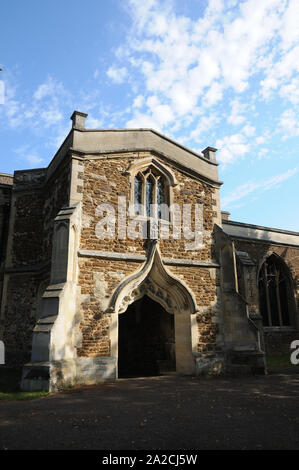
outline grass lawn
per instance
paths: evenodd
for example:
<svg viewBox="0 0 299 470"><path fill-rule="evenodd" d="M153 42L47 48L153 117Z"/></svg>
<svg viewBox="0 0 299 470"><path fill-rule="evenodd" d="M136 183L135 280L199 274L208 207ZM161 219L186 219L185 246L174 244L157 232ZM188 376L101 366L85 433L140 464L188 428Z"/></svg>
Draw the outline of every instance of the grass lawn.
<svg viewBox="0 0 299 470"><path fill-rule="evenodd" d="M49 393L45 392L40 392L36 391L38 392L10 392L4 393L0 392L0 400L30 400L46 396Z"/></svg>
<svg viewBox="0 0 299 470"><path fill-rule="evenodd" d="M0 400L29 400L42 397L48 395L48 392L42 392L38 391L34 392L24 392L20 391L20 385L22 369L16 369L3 367L0 367Z"/></svg>
<svg viewBox="0 0 299 470"><path fill-rule="evenodd" d="M299 367L299 365L296 366L291 363L290 358L290 354L273 354L271 355L266 355L266 360L268 368L269 367Z"/></svg>

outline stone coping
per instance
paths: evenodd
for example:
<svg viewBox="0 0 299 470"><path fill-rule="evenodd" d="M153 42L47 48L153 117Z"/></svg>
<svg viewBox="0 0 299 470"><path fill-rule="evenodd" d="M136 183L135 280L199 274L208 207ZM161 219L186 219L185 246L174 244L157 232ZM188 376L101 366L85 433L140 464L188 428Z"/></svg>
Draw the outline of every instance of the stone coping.
<svg viewBox="0 0 299 470"><path fill-rule="evenodd" d="M196 156L204 161L209 163L215 166L219 166L219 163L215 161L209 160L199 153L194 151L174 140L159 132L154 129L150 128L136 128L124 129L121 128L117 129L75 129L84 132L95 132L116 133L145 132L149 132L154 134L187 152L192 154ZM218 150L212 147L206 147L214 151Z"/></svg>
<svg viewBox="0 0 299 470"><path fill-rule="evenodd" d="M271 227L261 226L258 225L245 223L236 221L228 220L222 220L222 224L233 225L235 226L246 227L261 230L269 231L273 232L284 233L299 236L299 232L292 231L281 229Z"/></svg>
<svg viewBox="0 0 299 470"><path fill-rule="evenodd" d="M271 244L276 244L292 246L297 247L299 246L299 232L295 232L286 230L267 227L243 223L232 221L228 221L222 220L222 227L225 233L233 238L258 241Z"/></svg>
<svg viewBox="0 0 299 470"><path fill-rule="evenodd" d="M13 184L13 175L5 173L0 173L0 185L3 186L12 186Z"/></svg>

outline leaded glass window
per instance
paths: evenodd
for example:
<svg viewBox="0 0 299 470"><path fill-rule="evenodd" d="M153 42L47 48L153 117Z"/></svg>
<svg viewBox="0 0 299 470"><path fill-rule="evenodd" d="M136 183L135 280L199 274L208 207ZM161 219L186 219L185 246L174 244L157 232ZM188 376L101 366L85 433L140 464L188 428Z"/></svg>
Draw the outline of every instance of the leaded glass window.
<svg viewBox="0 0 299 470"><path fill-rule="evenodd" d="M142 215L149 217L154 217L160 219L168 220L169 216L167 211L164 206L168 207L169 193L169 187L167 183L166 178L155 169L150 167L146 170L137 174L134 180L134 200L135 214Z"/></svg>
<svg viewBox="0 0 299 470"><path fill-rule="evenodd" d="M283 264L275 255L271 255L263 264L260 271L259 282L259 293L261 314L263 318L263 326L290 326L288 294L288 279Z"/></svg>
<svg viewBox="0 0 299 470"><path fill-rule="evenodd" d="M137 175L135 178L134 183L134 198L135 212L136 214L140 214L141 212L142 196L142 179L141 175Z"/></svg>
<svg viewBox="0 0 299 470"><path fill-rule="evenodd" d="M157 185L157 196L158 214L158 218L165 218L163 217L162 216L164 211L163 210L163 205L166 204L165 195L165 189L164 178L160 177L158 180Z"/></svg>

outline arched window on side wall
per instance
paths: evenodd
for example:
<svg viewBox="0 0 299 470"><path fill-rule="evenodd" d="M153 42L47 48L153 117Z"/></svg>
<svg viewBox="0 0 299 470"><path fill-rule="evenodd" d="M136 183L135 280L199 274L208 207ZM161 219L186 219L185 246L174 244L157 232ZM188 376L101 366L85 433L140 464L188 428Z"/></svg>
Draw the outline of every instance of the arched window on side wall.
<svg viewBox="0 0 299 470"><path fill-rule="evenodd" d="M290 308L292 291L287 268L284 262L277 255L270 255L260 267L258 284L259 288L260 308L264 326L269 327L276 327L291 326L291 321Z"/></svg>

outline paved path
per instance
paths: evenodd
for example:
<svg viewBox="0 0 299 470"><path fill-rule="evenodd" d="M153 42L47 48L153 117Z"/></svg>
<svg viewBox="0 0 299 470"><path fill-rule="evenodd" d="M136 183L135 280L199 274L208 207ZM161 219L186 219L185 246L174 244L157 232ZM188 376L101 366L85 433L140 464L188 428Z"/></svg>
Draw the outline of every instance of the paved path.
<svg viewBox="0 0 299 470"><path fill-rule="evenodd" d="M298 408L299 374L285 372L276 375L226 378L197 378L168 376L151 378L123 379L116 382L108 382L95 386L77 388L32 401L0 401L0 449L99 449L112 450L131 449L155 450L250 449L299 449Z"/></svg>

